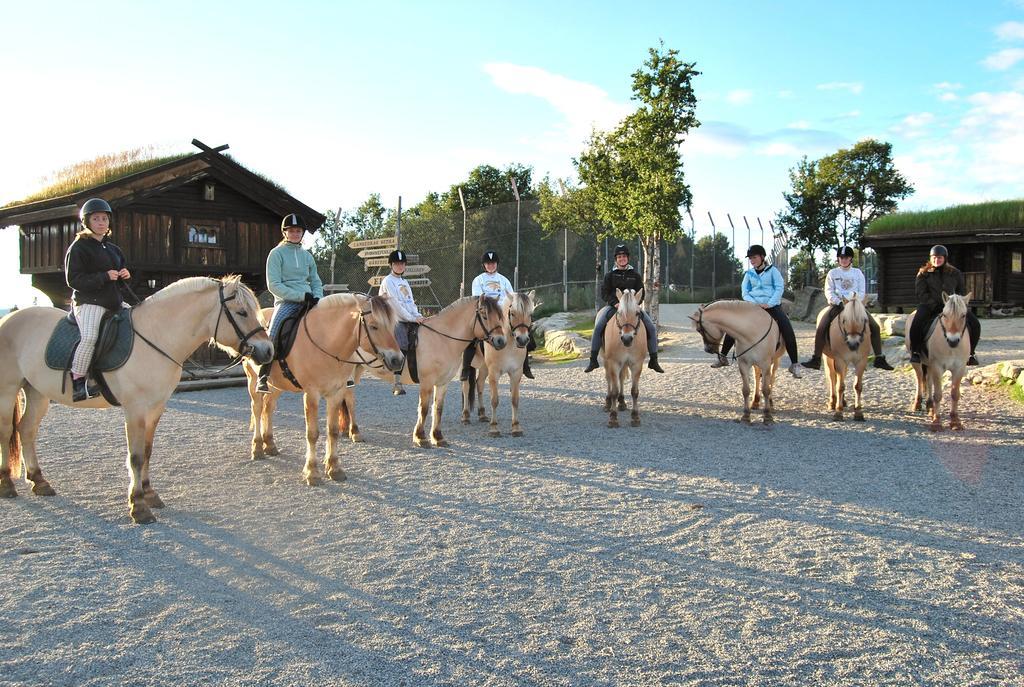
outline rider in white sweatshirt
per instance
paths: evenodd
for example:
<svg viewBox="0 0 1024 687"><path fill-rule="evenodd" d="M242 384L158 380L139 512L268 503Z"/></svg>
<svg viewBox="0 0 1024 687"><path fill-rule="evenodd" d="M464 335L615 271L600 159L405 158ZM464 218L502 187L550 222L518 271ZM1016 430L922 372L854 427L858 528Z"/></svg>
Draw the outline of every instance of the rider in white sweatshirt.
<svg viewBox="0 0 1024 687"><path fill-rule="evenodd" d="M389 264L392 272L383 279L379 288L379 294L388 296L391 304L395 311L398 322L395 331L395 337L402 351L407 353L409 346L408 323L420 323L425 319L419 311L415 303L411 286L404 276L407 263L407 254L401 250L394 250L389 256ZM392 394L402 395L406 393L401 383L401 370L395 373L395 381Z"/></svg>

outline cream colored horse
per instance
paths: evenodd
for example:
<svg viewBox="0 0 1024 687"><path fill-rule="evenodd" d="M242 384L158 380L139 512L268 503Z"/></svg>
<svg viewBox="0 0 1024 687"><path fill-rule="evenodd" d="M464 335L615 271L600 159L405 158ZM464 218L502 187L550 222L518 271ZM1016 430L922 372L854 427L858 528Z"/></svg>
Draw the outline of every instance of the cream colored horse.
<svg viewBox="0 0 1024 687"><path fill-rule="evenodd" d="M855 397L854 420L864 421L862 401L863 376L866 369L870 344L869 314L855 293L852 299L843 299L844 303L842 311L831 322L826 340L826 346L823 352L827 368L826 375L829 397L829 410L834 411L833 420L843 421L843 412L846 406L845 393L846 379L852 369L855 375ZM825 307L818 315L819 322L830 309Z"/></svg>
<svg viewBox="0 0 1024 687"><path fill-rule="evenodd" d="M468 424L475 399L477 403L479 422L490 422L489 437L501 437L496 412L499 400L498 393L498 381L503 374L508 374L512 412L511 436L522 436L523 432L519 420L520 385L523 377L522 370L531 336L532 315L538 305L535 301L535 290L525 294L519 293L508 294L505 335L508 340L514 341L515 345L498 350L491 346L484 346L484 355L476 354L473 363L475 370L472 381L462 382L463 400L462 422ZM483 404L483 380L488 379L490 392L491 416L487 417Z"/></svg>
<svg viewBox="0 0 1024 687"><path fill-rule="evenodd" d="M741 377L744 402L744 412L739 421L749 424L751 410L759 408L762 394L764 398L763 423L769 425L774 422L772 388L779 361L784 351L784 347L779 329L773 318L757 304L740 300L723 300L699 307L697 316L690 315L696 331L701 334L706 352L719 354L722 336L728 332L735 340L735 356ZM754 373L755 385L753 403L750 397L749 373L752 368Z"/></svg>
<svg viewBox="0 0 1024 687"><path fill-rule="evenodd" d="M619 427L618 411L626 409L624 393L627 372L631 379L631 426L637 426L641 424L638 408L639 380L648 354L646 330L640 318L640 307L636 293L633 289L622 290L616 289L618 304L614 315L609 318L604 334L602 352L607 388L604 410L609 413L608 428Z"/></svg>
<svg viewBox="0 0 1024 687"><path fill-rule="evenodd" d="M462 354L467 344L473 340L483 340L499 350L506 346L506 338L504 332L506 319L504 313L494 300L481 296L460 298L433 317L426 318L419 328L416 354L419 383L418 419L413 432L413 443L420 448L443 447L448 445L441 431L441 420L447 386L461 368ZM427 415L432 409L432 425L429 440L423 430ZM372 374L388 381L394 377L384 371L370 368ZM401 380L407 384L413 384L407 364Z"/></svg>
<svg viewBox="0 0 1024 687"><path fill-rule="evenodd" d="M132 309L136 338L129 360L119 369L103 374L124 410L130 478L128 498L130 515L137 524L156 520L151 510L164 505L150 482L149 468L155 431L165 405L180 380L181 364L203 342L209 340L230 353L240 352L264 363L273 357L273 346L258 319L259 304L253 294L236 275L219 280L205 277L186 278L170 285ZM51 495L55 493L42 474L36 452L36 439L39 426L48 409L50 399L75 408L106 408L111 406L101 397L73 404L70 381L62 388L63 373L46 367L44 352L56 324L68 313L54 308L33 307L12 313L0 321L0 498L17 496L11 477L20 477L20 453L24 455L27 478L34 494ZM23 415L17 397L19 389L24 391L26 402Z"/></svg>
<svg viewBox="0 0 1024 687"><path fill-rule="evenodd" d="M280 396L284 391L304 393L304 412L306 424L306 452L302 475L308 486L318 484L321 478L315 456L319 432L319 400L326 399L327 432L324 463L325 473L332 480L341 481L347 478L339 463L338 449L342 406L354 404L354 395L347 392L345 384L357 364L382 365L392 371L400 369L405 360L394 337L395 318L386 297L349 294L335 294L323 298L303 319L285 362L302 387L297 387L284 376L278 363L273 366L270 377L271 394L256 393L258 366L248 362L245 367L251 404L252 459L257 460L279 453L273 437L273 414ZM353 442L363 441L353 421L346 429ZM263 320L268 323L274 309L268 308L261 313Z"/></svg>
<svg viewBox="0 0 1024 687"><path fill-rule="evenodd" d="M930 426L932 431L942 431L940 405L942 394L942 380L945 372L949 371L951 375L951 393L950 428L956 431L964 429L958 414L961 382L970 355L971 343L967 325L967 314L968 304L973 294L970 292L965 296L943 294L944 308L926 336L927 353L922 355L922 362L913 364L917 380L915 398L910 410L919 411L925 399L932 422ZM913 319L916 315L916 309L907 319L905 331L909 332ZM910 351L910 339L908 335L905 344Z"/></svg>

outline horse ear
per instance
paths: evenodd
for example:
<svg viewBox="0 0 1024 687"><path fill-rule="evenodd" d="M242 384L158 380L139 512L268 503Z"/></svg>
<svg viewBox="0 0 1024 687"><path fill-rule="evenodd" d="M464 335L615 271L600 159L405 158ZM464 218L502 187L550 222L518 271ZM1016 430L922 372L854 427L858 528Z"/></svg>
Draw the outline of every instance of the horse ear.
<svg viewBox="0 0 1024 687"><path fill-rule="evenodd" d="M969 291L964 297L964 299L968 304L972 299L973 295L973 291Z"/></svg>
<svg viewBox="0 0 1024 687"><path fill-rule="evenodd" d="M617 299L621 300L623 293L621 289L620 288L616 288L616 295Z"/></svg>
<svg viewBox="0 0 1024 687"><path fill-rule="evenodd" d="M850 302L851 300L852 299L845 297L847 296L843 296L841 297L844 304L844 305Z"/></svg>
<svg viewBox="0 0 1024 687"><path fill-rule="evenodd" d="M949 295L944 291L942 291L941 295L943 303L945 303L949 300Z"/></svg>

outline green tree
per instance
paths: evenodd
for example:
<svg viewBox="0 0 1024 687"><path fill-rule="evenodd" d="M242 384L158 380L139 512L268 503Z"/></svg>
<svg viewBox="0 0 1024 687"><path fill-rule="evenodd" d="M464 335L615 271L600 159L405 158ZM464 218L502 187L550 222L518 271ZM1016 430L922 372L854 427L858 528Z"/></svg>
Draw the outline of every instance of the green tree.
<svg viewBox="0 0 1024 687"><path fill-rule="evenodd" d="M825 251L833 244L838 211L834 197L836 190L829 185L819 171L819 161L810 161L805 157L789 172L791 191L783 194L786 207L776 215L776 222L789 234L789 247L799 247L810 262L806 269L816 273L814 255L817 250Z"/></svg>
<svg viewBox="0 0 1024 687"><path fill-rule="evenodd" d="M580 179L594 193L594 204L600 219L619 237L639 238L645 254L644 278L650 314L656 321L660 268L660 242L664 239L674 240L682 234L680 208L690 208L692 196L684 176L679 146L691 128L700 126L695 114L696 100L691 81L701 73L694 69L695 63L680 62L677 50L665 49L662 43L658 49L649 48L649 59L632 76L633 99L639 101L640 107L611 132L594 132L576 164Z"/></svg>

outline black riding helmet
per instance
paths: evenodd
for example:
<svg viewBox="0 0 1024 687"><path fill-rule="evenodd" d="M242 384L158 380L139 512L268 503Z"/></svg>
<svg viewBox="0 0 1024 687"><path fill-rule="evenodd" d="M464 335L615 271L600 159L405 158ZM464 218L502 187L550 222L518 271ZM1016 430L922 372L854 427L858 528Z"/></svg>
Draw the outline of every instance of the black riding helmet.
<svg viewBox="0 0 1024 687"><path fill-rule="evenodd" d="M837 250L837 258L848 257L853 258L855 254L853 249L848 246L843 246Z"/></svg>
<svg viewBox="0 0 1024 687"><path fill-rule="evenodd" d="M283 231L291 227L299 227L305 231L308 228L303 220L298 214L293 213L284 217L281 223L281 229Z"/></svg>
<svg viewBox="0 0 1024 687"><path fill-rule="evenodd" d="M101 198L91 198L86 201L80 210L79 215L80 220L83 226L90 228L87 222L88 216L96 212L105 212L112 217L112 209L108 202Z"/></svg>
<svg viewBox="0 0 1024 687"><path fill-rule="evenodd" d="M941 256L948 259L948 249L943 245L939 244L934 246L930 250L930 256Z"/></svg>
<svg viewBox="0 0 1024 687"><path fill-rule="evenodd" d="M407 263L407 255L403 250L398 249L391 252L388 257L388 263L389 265L397 262L402 263Z"/></svg>
<svg viewBox="0 0 1024 687"><path fill-rule="evenodd" d="M628 257L630 256L630 252L628 248L625 244L618 244L614 250L613 257L617 257L619 255L625 255Z"/></svg>
<svg viewBox="0 0 1024 687"><path fill-rule="evenodd" d="M764 247L755 243L754 245L751 245L746 254L746 257L749 258L755 255L759 255L762 257L766 257L766 251Z"/></svg>
<svg viewBox="0 0 1024 687"><path fill-rule="evenodd" d="M498 263L499 259L498 254L494 251L485 251L482 256L482 263L493 262Z"/></svg>

